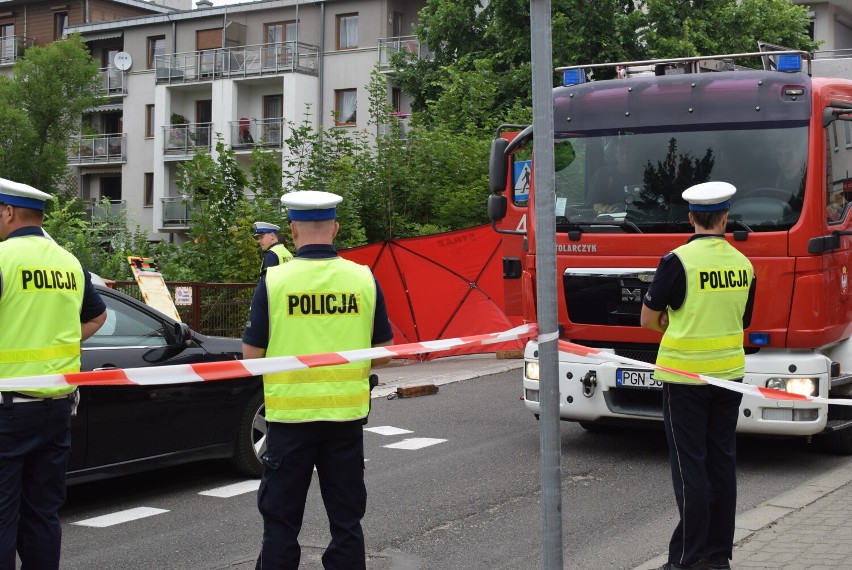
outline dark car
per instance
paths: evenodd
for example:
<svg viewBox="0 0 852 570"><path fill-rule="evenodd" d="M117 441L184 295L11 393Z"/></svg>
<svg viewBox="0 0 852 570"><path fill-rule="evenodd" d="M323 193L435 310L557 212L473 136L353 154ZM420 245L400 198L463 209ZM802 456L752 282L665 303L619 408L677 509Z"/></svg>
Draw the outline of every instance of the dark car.
<svg viewBox="0 0 852 570"><path fill-rule="evenodd" d="M157 385L84 386L80 388L81 401L76 416L72 421L72 450L68 471L68 483L78 483L204 459L228 458L240 473L257 477L263 469L259 458L265 450L266 427L261 377L250 377L213 381ZM128 295L97 285L107 307L107 321L97 333L82 344L82 370L151 367L240 359L242 354L240 339L203 336Z"/></svg>

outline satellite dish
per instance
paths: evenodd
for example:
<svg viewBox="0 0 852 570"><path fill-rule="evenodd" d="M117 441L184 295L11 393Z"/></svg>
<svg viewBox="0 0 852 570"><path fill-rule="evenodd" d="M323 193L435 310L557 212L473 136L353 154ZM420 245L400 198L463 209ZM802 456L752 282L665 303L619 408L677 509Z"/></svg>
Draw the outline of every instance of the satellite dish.
<svg viewBox="0 0 852 570"><path fill-rule="evenodd" d="M120 70L125 71L131 67L132 63L132 59L129 53L123 51L115 54L113 62L115 67Z"/></svg>

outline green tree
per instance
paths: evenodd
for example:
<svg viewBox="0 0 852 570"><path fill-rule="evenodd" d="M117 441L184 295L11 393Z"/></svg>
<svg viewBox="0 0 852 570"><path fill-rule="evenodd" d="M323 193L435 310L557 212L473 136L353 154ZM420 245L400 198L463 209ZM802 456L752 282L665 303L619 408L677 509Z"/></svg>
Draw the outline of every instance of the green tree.
<svg viewBox="0 0 852 570"><path fill-rule="evenodd" d="M68 39L28 49L23 59L15 65L12 77L0 77L0 175L54 193L58 190L67 166L67 150L69 137L80 130L79 122L81 114L99 101L98 89L100 82L98 65L92 59L84 42L76 35Z"/></svg>

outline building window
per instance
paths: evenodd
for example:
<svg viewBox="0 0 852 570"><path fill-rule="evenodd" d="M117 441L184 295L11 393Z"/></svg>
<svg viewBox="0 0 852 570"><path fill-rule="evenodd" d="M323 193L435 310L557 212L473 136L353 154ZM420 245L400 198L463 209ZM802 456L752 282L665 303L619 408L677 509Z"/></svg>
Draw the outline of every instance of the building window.
<svg viewBox="0 0 852 570"><path fill-rule="evenodd" d="M63 38L65 30L68 25L68 11L63 11L61 12L54 12L54 40L58 40Z"/></svg>
<svg viewBox="0 0 852 570"><path fill-rule="evenodd" d="M394 112L399 113L402 111L402 93L401 88L393 87L391 91L391 102Z"/></svg>
<svg viewBox="0 0 852 570"><path fill-rule="evenodd" d="M155 105L151 104L147 104L145 110L146 123L145 126L145 138L154 138L154 117Z"/></svg>
<svg viewBox="0 0 852 570"><path fill-rule="evenodd" d="M150 172L148 173L144 173L144 198L143 207L153 207L154 181L154 174Z"/></svg>
<svg viewBox="0 0 852 570"><path fill-rule="evenodd" d="M335 124L338 126L356 125L357 95L357 89L335 90L335 108L337 119Z"/></svg>
<svg viewBox="0 0 852 570"><path fill-rule="evenodd" d="M358 13L352 14L342 14L337 16L337 49L353 49L358 47Z"/></svg>
<svg viewBox="0 0 852 570"><path fill-rule="evenodd" d="M285 27L284 34L284 41L298 41L299 24L298 20L292 20L284 23Z"/></svg>
<svg viewBox="0 0 852 570"><path fill-rule="evenodd" d="M147 69L154 69L155 65L155 56L160 56L165 55L165 36L156 36L147 38L148 47L147 52Z"/></svg>
<svg viewBox="0 0 852 570"><path fill-rule="evenodd" d="M100 179L100 197L109 199L112 202L120 202L122 199L121 176L105 176Z"/></svg>

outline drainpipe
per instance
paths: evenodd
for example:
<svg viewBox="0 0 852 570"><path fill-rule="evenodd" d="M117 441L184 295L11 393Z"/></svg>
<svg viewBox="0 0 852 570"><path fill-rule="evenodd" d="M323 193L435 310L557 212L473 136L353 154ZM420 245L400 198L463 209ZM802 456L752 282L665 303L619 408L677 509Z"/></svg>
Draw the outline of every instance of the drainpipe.
<svg viewBox="0 0 852 570"><path fill-rule="evenodd" d="M325 31L325 2L320 2L320 38L318 54L318 106L317 115L319 119L319 127L322 127L324 118L323 102L324 84L324 53Z"/></svg>

